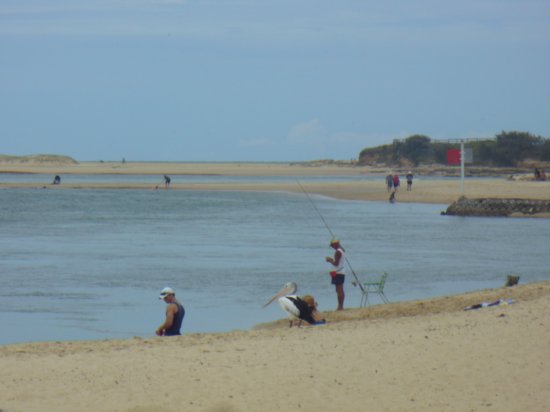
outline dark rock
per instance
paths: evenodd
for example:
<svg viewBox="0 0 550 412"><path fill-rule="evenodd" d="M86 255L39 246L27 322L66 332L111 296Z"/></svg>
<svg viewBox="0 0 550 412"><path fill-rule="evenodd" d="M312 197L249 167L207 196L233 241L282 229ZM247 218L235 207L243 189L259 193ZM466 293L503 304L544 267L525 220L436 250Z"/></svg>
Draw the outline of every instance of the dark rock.
<svg viewBox="0 0 550 412"><path fill-rule="evenodd" d="M550 200L516 199L469 199L462 197L446 208L448 209L442 214L446 215L469 216L500 216L502 217L509 216L515 213L521 213L527 215L531 215L541 213L550 213Z"/></svg>

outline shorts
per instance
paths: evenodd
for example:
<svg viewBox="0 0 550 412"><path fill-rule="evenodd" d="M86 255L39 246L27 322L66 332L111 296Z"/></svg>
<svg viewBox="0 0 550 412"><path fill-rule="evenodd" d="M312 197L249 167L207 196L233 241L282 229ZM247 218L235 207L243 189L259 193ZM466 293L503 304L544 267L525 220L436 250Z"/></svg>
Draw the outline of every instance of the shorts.
<svg viewBox="0 0 550 412"><path fill-rule="evenodd" d="M336 285L340 285L344 284L345 279L345 275L341 274L336 274L333 278L332 276L331 284Z"/></svg>

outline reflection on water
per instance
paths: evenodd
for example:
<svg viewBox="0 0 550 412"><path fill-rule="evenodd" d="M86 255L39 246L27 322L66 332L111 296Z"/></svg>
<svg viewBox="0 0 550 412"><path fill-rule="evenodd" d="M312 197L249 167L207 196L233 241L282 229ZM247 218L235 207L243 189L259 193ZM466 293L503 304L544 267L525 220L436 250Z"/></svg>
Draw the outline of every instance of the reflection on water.
<svg viewBox="0 0 550 412"><path fill-rule="evenodd" d="M329 233L308 199L303 194L132 190L77 190L57 191L26 189L0 190L0 274L3 284L0 294L0 326L3 332L0 343L41 340L122 338L134 336L151 336L163 317L164 303L157 299L158 291L166 285L173 286L186 308L185 330L189 332L220 331L245 328L285 316L276 304L261 310L262 304L288 280L299 284L298 293L312 293L320 303L320 310L334 309L336 301L323 257L331 254ZM502 286L508 273L521 273L521 283L550 279L548 264L549 219L465 218L438 215L447 205L435 205L341 201L314 196L313 200L334 233L341 238L354 272L361 278L384 271L389 273L386 291L391 301L415 299ZM347 306L358 306L361 294L350 285L351 272L348 267Z"/></svg>

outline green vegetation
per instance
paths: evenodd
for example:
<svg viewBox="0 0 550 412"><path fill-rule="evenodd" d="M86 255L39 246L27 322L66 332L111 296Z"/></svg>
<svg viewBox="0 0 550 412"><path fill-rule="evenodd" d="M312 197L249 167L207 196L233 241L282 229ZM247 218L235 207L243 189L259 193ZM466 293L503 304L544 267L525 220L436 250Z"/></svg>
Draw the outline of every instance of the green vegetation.
<svg viewBox="0 0 550 412"><path fill-rule="evenodd" d="M515 167L520 166L526 162L536 163L550 161L550 139L539 136L535 136L527 132L503 132L490 139L483 139L475 140L469 139L465 143L465 148L471 148L473 153L473 164L480 166ZM383 164L388 165L417 166L421 164L447 164L447 150L460 148L459 138L454 141L433 141L426 135L414 135L402 140L396 140L390 145L385 145L373 148L367 148L362 150L359 156L358 164L370 165Z"/></svg>
<svg viewBox="0 0 550 412"><path fill-rule="evenodd" d="M41 163L72 164L78 164L78 162L72 158L68 156L47 154L41 154L25 156L18 156L4 155L0 154L0 163L22 164L25 163Z"/></svg>

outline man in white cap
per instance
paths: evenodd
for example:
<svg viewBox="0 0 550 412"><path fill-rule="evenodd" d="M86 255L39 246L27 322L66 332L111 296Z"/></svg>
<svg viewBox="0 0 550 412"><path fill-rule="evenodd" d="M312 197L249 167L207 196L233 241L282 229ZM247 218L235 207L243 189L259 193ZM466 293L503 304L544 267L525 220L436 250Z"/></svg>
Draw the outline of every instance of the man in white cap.
<svg viewBox="0 0 550 412"><path fill-rule="evenodd" d="M159 298L167 303L165 321L156 329L156 335L161 336L168 336L181 335L180 331L182 322L185 315L185 311L181 303L176 299L174 290L169 287L165 287L161 292Z"/></svg>
<svg viewBox="0 0 550 412"><path fill-rule="evenodd" d="M345 271L345 258L344 254L345 252L338 239L332 239L330 245L335 251L334 256L325 258L326 262L331 263L331 269L330 273L331 277L331 283L335 286L335 290L337 295L337 299L338 303L337 310L343 310L344 301L345 297L344 291Z"/></svg>

